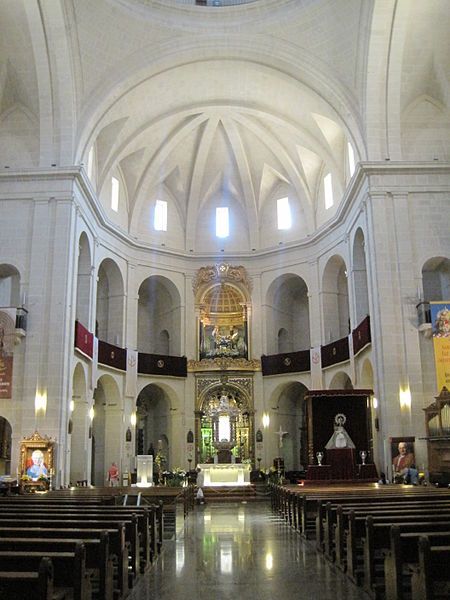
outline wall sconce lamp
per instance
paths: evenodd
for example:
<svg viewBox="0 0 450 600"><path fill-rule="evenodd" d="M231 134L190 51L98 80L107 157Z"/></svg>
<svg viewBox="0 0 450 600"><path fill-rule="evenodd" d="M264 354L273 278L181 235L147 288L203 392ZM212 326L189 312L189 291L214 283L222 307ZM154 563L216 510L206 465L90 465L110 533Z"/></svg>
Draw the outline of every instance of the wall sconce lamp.
<svg viewBox="0 0 450 600"><path fill-rule="evenodd" d="M264 428L268 428L270 423L270 417L268 413L264 411L262 419L262 423Z"/></svg>
<svg viewBox="0 0 450 600"><path fill-rule="evenodd" d="M41 412L44 416L46 412L47 402L47 393L45 390L42 394L38 391L36 391L35 400L35 413L36 417Z"/></svg>
<svg viewBox="0 0 450 600"><path fill-rule="evenodd" d="M409 387L408 386L405 390L400 389L399 400L400 398L400 404L401 408L411 408L411 393Z"/></svg>
<svg viewBox="0 0 450 600"><path fill-rule="evenodd" d="M95 414L94 407L91 407L89 411L89 415L91 422L93 421Z"/></svg>
<svg viewBox="0 0 450 600"><path fill-rule="evenodd" d="M136 413L136 412L134 412L131 414L130 421L131 424L134 428L136 425L137 420Z"/></svg>

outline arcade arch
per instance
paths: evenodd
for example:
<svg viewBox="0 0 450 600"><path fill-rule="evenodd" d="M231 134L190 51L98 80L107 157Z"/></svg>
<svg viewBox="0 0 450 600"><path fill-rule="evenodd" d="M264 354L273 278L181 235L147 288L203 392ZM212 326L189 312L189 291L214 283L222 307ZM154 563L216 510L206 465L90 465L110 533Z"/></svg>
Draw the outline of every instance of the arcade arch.
<svg viewBox="0 0 450 600"><path fill-rule="evenodd" d="M310 349L310 328L308 287L302 278L293 274L285 274L274 280L269 287L267 294L267 339L268 353L273 354Z"/></svg>
<svg viewBox="0 0 450 600"><path fill-rule="evenodd" d="M129 465L121 465L122 416L121 396L118 384L111 375L102 375L99 379L94 393L93 414L91 427L92 435L92 443L91 480L94 485L105 485L107 469L111 462L116 462L121 473L124 466L128 471Z"/></svg>
<svg viewBox="0 0 450 600"><path fill-rule="evenodd" d="M349 335L350 329L349 298L347 280L347 268L342 256L334 255L328 261L323 272L322 285L324 337L325 343L335 341Z"/></svg>
<svg viewBox="0 0 450 600"><path fill-rule="evenodd" d="M165 277L155 275L147 278L140 285L138 293L137 345L140 352L170 355L181 355L181 300L179 291L173 283Z"/></svg>
<svg viewBox="0 0 450 600"><path fill-rule="evenodd" d="M73 484L81 480L89 480L87 453L87 447L89 423L89 415L87 395L87 380L85 370L81 363L77 363L73 372L72 395L72 403L69 409L69 423L68 427L70 444L70 480Z"/></svg>
<svg viewBox="0 0 450 600"><path fill-rule="evenodd" d="M271 418L271 429L274 439L268 442L278 454L273 454L283 459L286 471L302 471L308 463L307 432L306 412L304 400L304 396L308 389L305 385L299 382L290 382L274 390L270 400L272 413ZM276 432L281 429L285 433L280 444L279 436L275 438Z"/></svg>
<svg viewBox="0 0 450 600"><path fill-rule="evenodd" d="M366 262L365 249L365 240L363 232L361 228L358 228L353 243L353 279L355 303L355 314L356 324L361 323L366 316L369 315L369 305Z"/></svg>
<svg viewBox="0 0 450 600"><path fill-rule="evenodd" d="M90 245L86 234L84 232L80 235L79 242L78 269L77 274L77 288L76 311L76 317L87 329L91 323L89 323L91 300L91 274L92 270Z"/></svg>
<svg viewBox="0 0 450 600"><path fill-rule="evenodd" d="M101 262L98 272L96 315L96 334L99 339L118 346L122 345L123 327L124 295L124 287L122 275L117 265L113 260L106 258Z"/></svg>

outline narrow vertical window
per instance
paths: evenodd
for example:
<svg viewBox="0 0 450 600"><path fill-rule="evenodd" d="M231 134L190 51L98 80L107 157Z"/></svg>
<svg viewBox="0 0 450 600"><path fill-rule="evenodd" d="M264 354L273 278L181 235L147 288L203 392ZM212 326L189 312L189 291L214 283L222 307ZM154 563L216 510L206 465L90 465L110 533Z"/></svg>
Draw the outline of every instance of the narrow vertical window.
<svg viewBox="0 0 450 600"><path fill-rule="evenodd" d="M325 205L325 209L328 209L332 207L334 202L333 197L332 181L332 177L330 173L329 173L325 176L324 181L324 185Z"/></svg>
<svg viewBox="0 0 450 600"><path fill-rule="evenodd" d="M119 180L114 177L112 177L111 186L111 208L116 212L118 212L119 202Z"/></svg>
<svg viewBox="0 0 450 600"><path fill-rule="evenodd" d="M157 231L167 231L167 201L156 200L154 212L154 229Z"/></svg>
<svg viewBox="0 0 450 600"><path fill-rule="evenodd" d="M216 236L220 238L225 238L229 236L229 212L228 207L216 207Z"/></svg>
<svg viewBox="0 0 450 600"><path fill-rule="evenodd" d="M291 213L289 201L288 197L277 199L277 212L278 230L286 230L291 228Z"/></svg>
<svg viewBox="0 0 450 600"><path fill-rule="evenodd" d="M355 170L355 160L354 153L352 145L348 142L348 155L349 169L350 177L352 176Z"/></svg>

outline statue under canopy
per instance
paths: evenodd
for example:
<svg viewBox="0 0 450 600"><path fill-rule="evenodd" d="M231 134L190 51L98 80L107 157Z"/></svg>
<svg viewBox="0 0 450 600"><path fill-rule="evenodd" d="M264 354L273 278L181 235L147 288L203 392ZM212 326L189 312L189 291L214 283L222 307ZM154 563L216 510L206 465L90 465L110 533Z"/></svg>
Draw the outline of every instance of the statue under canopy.
<svg viewBox="0 0 450 600"><path fill-rule="evenodd" d="M344 427L346 420L346 416L342 413L338 413L335 417L334 430L333 434L327 443L325 447L326 450L332 449L355 448L355 445L347 432Z"/></svg>

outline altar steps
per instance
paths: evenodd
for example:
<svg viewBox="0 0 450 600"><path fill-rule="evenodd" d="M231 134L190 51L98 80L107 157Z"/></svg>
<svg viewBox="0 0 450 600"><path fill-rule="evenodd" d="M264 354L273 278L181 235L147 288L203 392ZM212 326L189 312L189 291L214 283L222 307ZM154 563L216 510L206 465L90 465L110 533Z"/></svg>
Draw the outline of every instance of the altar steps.
<svg viewBox="0 0 450 600"><path fill-rule="evenodd" d="M268 500L269 496L268 496L260 490L258 485L252 484L251 485L241 486L219 486L209 487L207 486L203 487L204 496L207 503L212 502L236 502L249 501Z"/></svg>

